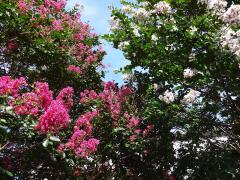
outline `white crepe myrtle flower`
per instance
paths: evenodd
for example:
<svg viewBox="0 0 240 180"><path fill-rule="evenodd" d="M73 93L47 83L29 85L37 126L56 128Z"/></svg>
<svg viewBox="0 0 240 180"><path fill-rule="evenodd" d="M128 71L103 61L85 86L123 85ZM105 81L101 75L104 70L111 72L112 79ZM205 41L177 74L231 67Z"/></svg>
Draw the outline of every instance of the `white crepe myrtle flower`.
<svg viewBox="0 0 240 180"><path fill-rule="evenodd" d="M231 8L227 8L229 9L223 14L223 19L225 23L240 25L240 5L234 5L234 4L229 7Z"/></svg>
<svg viewBox="0 0 240 180"><path fill-rule="evenodd" d="M227 1L223 0L199 0L197 1L201 4L205 4L207 5L207 9L211 11L214 15L221 16L222 16L226 9L227 5Z"/></svg>
<svg viewBox="0 0 240 180"><path fill-rule="evenodd" d="M151 40L156 42L157 40L158 42L158 38L156 34L154 34L151 36Z"/></svg>
<svg viewBox="0 0 240 180"><path fill-rule="evenodd" d="M190 31L191 35L195 34L195 31L196 33L198 29L194 26L190 26Z"/></svg>
<svg viewBox="0 0 240 180"><path fill-rule="evenodd" d="M113 32L121 29L122 28L121 25L121 21L115 17L111 17L109 21L109 30Z"/></svg>
<svg viewBox="0 0 240 180"><path fill-rule="evenodd" d="M181 103L187 105L193 103L197 98L200 94L200 92L195 90L191 89L183 98L181 101Z"/></svg>
<svg viewBox="0 0 240 180"><path fill-rule="evenodd" d="M156 91L160 89L160 85L156 83L154 83L153 86L153 90Z"/></svg>
<svg viewBox="0 0 240 180"><path fill-rule="evenodd" d="M133 7L129 5L126 5L121 8L121 12L124 13L130 14L134 13L134 8Z"/></svg>
<svg viewBox="0 0 240 180"><path fill-rule="evenodd" d="M129 80L133 79L134 75L133 77L133 74L123 74L122 77L123 80L126 81L131 81Z"/></svg>
<svg viewBox="0 0 240 180"><path fill-rule="evenodd" d="M126 48L126 47L130 45L129 41L123 41L125 42L120 42L118 46L119 49L122 50Z"/></svg>
<svg viewBox="0 0 240 180"><path fill-rule="evenodd" d="M139 29L135 27L133 31L133 33L136 37L140 37Z"/></svg>
<svg viewBox="0 0 240 180"><path fill-rule="evenodd" d="M175 101L176 97L176 95L172 92L168 90L164 92L164 94L159 96L159 99L162 101L166 102L168 104Z"/></svg>
<svg viewBox="0 0 240 180"><path fill-rule="evenodd" d="M136 12L135 10L134 16L137 20L141 21L145 21L145 20L149 19L150 15L151 15L151 13L143 8L139 8Z"/></svg>
<svg viewBox="0 0 240 180"><path fill-rule="evenodd" d="M145 9L147 7L151 4L148 2L143 2L142 5Z"/></svg>
<svg viewBox="0 0 240 180"><path fill-rule="evenodd" d="M236 31L236 32L230 28L227 28L223 29L221 33L222 33L221 40L221 45L224 47L228 47L230 51L236 55L236 56L240 57L240 30Z"/></svg>
<svg viewBox="0 0 240 180"><path fill-rule="evenodd" d="M189 78L193 77L196 73L195 71L189 68L185 68L187 69L184 69L183 74L184 78Z"/></svg>
<svg viewBox="0 0 240 180"><path fill-rule="evenodd" d="M169 3L162 1L158 2L158 3L154 5L154 10L151 12L156 13L163 13L161 14L167 13L171 13L171 8L169 4Z"/></svg>

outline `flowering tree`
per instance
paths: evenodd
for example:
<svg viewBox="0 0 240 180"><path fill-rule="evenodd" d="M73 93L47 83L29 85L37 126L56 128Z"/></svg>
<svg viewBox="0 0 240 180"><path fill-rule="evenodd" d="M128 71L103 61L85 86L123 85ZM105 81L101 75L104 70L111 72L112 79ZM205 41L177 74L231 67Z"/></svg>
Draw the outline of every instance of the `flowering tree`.
<svg viewBox="0 0 240 180"><path fill-rule="evenodd" d="M25 171L30 168L35 173L30 174L34 177L56 177L61 174L66 177L81 176L81 177L94 178L101 176L106 177L113 176L115 169L119 168L123 153L127 153L127 149L134 151L141 149L141 141L149 134L149 128L144 130L140 126L141 120L134 116L133 110L128 102L129 97L132 93L131 88L123 87L120 89L112 82L105 83L102 92L98 93L93 90L86 90L79 95L80 102L76 103L81 105L82 113L71 116L69 111L73 108L74 102L74 91L72 87L63 88L55 98L47 83L37 82L31 87L24 78L14 79L8 76L3 76L0 78L1 116L1 127L5 129L7 135L5 145L0 148L4 151L9 150L13 145L14 158L18 155L28 158L26 152L31 152L33 160L31 164L25 165L18 159L10 159L19 165L14 167L9 167L3 164L8 170L2 169L9 174L9 170L15 171L20 171L16 176L23 177L29 177L29 173ZM58 161L60 167L52 167L44 161L35 161L38 156L35 152ZM34 165L51 167L50 172L41 171L42 167L34 169ZM75 120L74 116L79 116ZM11 166L13 162L8 162ZM3 163L7 163L4 159ZM4 158L11 158L7 156ZM46 159L48 161L52 160Z"/></svg>
<svg viewBox="0 0 240 180"><path fill-rule="evenodd" d="M99 45L98 36L91 32L92 28L88 24L81 21L77 5L72 11L65 11L66 1L64 0L55 1L51 0L41 1L15 0L17 1L7 1L1 2L1 21L0 19L1 27L0 39L1 47L1 73L15 76L26 76L32 82L42 80L47 81L54 89L59 90L63 87L70 84L75 87L81 87L83 89L95 86L100 82L101 73L97 73L96 69L101 67L101 60L104 53ZM95 79L96 83L91 80Z"/></svg>
<svg viewBox="0 0 240 180"><path fill-rule="evenodd" d="M89 25L81 21L77 7L70 11L65 10L66 1L62 0L7 0L0 3L0 49L1 53L0 60L1 75L0 80L0 173L1 177L14 176L18 178L55 178L72 179L79 176L83 178L100 178L118 176L134 176L134 159L141 160L140 153L143 149L142 143L149 134L152 128L151 124L143 124L134 105L134 101L132 97L133 89L128 87L118 87L112 82L103 83L100 79L103 75L101 62L104 52L101 48L96 34L92 33Z"/></svg>
<svg viewBox="0 0 240 180"><path fill-rule="evenodd" d="M210 0L168 0L164 1L154 0L139 0L134 3L122 0L123 7L119 9L113 7L110 22L110 29L113 34L106 35L106 39L112 42L114 47L123 51L126 58L132 62L120 71L129 74L126 83L136 89L135 99L137 108L146 123L154 124L154 130L151 137L144 142L148 155L143 157L144 169L139 170L139 175L154 178L161 177L169 171L179 179L233 179L239 177L240 154L239 123L240 100L239 77L240 73L239 62L239 53L240 41L239 36L240 18L238 1Z"/></svg>

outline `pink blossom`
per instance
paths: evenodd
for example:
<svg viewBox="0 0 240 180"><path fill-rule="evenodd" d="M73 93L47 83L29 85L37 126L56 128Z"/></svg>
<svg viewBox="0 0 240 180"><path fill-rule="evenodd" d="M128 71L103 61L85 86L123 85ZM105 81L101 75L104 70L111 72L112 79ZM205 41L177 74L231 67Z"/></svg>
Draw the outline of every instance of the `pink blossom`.
<svg viewBox="0 0 240 180"><path fill-rule="evenodd" d="M90 139L86 141L87 140L82 141L80 145L80 147L78 147L75 151L76 155L80 157L87 157L92 153L94 153L97 149L98 144L99 146L99 140L98 140L94 138L90 138Z"/></svg>
<svg viewBox="0 0 240 180"><path fill-rule="evenodd" d="M58 152L60 153L64 152L65 148L65 145L64 144L60 144L57 149Z"/></svg>
<svg viewBox="0 0 240 180"><path fill-rule="evenodd" d="M61 9L62 11L65 6L66 5L66 1L64 0L60 0L56 1L52 1L52 3L57 12L61 11Z"/></svg>
<svg viewBox="0 0 240 180"><path fill-rule="evenodd" d="M22 78L12 80L10 76L3 76L1 77L0 78L0 96L11 95L9 96L14 96L14 97L18 96L18 93L21 87L26 85L26 81L25 78L21 77Z"/></svg>
<svg viewBox="0 0 240 180"><path fill-rule="evenodd" d="M48 107L51 103L53 99L53 93L50 89L49 91L49 87L47 83L37 82L35 84L35 93L36 93L38 97L40 102L40 106L45 110L47 110Z"/></svg>
<svg viewBox="0 0 240 180"><path fill-rule="evenodd" d="M50 132L54 133L58 133L60 129L66 128L67 127L70 120L70 118L68 112L62 104L62 103L56 100L53 100L45 113L41 116L37 125L36 128L38 130L42 133L46 133Z"/></svg>
<svg viewBox="0 0 240 180"><path fill-rule="evenodd" d="M35 116L37 115L39 111L38 106L39 108L39 101L38 96L34 93L25 93L21 96L20 96L13 101L9 104L14 107L13 108L16 114L19 115L31 115Z"/></svg>
<svg viewBox="0 0 240 180"><path fill-rule="evenodd" d="M30 10L30 5L28 4L23 0L18 0L18 7L21 12L25 12Z"/></svg>
<svg viewBox="0 0 240 180"><path fill-rule="evenodd" d="M67 69L69 71L76 72L77 74L81 74L82 73L80 67L75 66L73 65L69 65Z"/></svg>
<svg viewBox="0 0 240 180"><path fill-rule="evenodd" d="M148 125L144 131L143 130L143 135L144 137L148 135L152 130L154 127L154 125Z"/></svg>
<svg viewBox="0 0 240 180"><path fill-rule="evenodd" d="M70 138L66 144L66 147L69 149L75 150L76 149L80 146L80 142L83 141L84 137L85 139L86 133L84 130L81 130L77 127L75 127L74 132L71 138Z"/></svg>
<svg viewBox="0 0 240 180"><path fill-rule="evenodd" d="M17 44L15 42L11 41L7 43L7 50L11 51L16 49L17 48Z"/></svg>
<svg viewBox="0 0 240 180"><path fill-rule="evenodd" d="M129 141L134 141L138 138L137 137L136 135L132 135L132 137L131 135L129 139L131 140Z"/></svg>
<svg viewBox="0 0 240 180"><path fill-rule="evenodd" d="M126 124L127 128L132 129L130 128L134 128L138 126L139 126L140 122L139 118L135 117L131 117L128 113L125 113L124 116L125 117L127 121L127 126Z"/></svg>
<svg viewBox="0 0 240 180"><path fill-rule="evenodd" d="M62 103L67 110L71 110L70 109L73 105L73 99L74 91L72 87L67 87L63 89L62 89L58 95L56 99L57 100Z"/></svg>
<svg viewBox="0 0 240 180"><path fill-rule="evenodd" d="M54 19L52 23L53 29L53 30L60 31L65 29L62 27L62 21L60 20L55 19L55 21Z"/></svg>

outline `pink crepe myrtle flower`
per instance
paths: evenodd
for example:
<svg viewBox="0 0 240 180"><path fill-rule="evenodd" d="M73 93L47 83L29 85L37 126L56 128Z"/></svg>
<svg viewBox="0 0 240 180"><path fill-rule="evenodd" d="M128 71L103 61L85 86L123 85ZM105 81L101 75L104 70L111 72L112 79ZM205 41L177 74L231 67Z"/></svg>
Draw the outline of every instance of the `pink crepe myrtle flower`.
<svg viewBox="0 0 240 180"><path fill-rule="evenodd" d="M38 96L34 93L29 92L31 93L29 93L25 93L15 99L11 102L11 100L9 104L14 107L13 108L14 112L18 115L30 115L37 116L39 111L39 100Z"/></svg>
<svg viewBox="0 0 240 180"><path fill-rule="evenodd" d="M86 157L90 156L90 154L94 153L97 149L98 144L99 146L100 141L94 138L90 138L89 140L83 140L80 144L80 146L76 149L75 150L76 155L80 157L86 158Z"/></svg>
<svg viewBox="0 0 240 180"><path fill-rule="evenodd" d="M26 85L26 81L25 78L21 77L18 79L11 79L11 77L9 76L4 76L0 77L0 96L2 96L9 95L14 97L18 96L19 91L21 88L22 87Z"/></svg>
<svg viewBox="0 0 240 180"><path fill-rule="evenodd" d="M136 135L132 135L132 137L131 135L129 139L131 140L129 141L134 141L138 138L137 137Z"/></svg>
<svg viewBox="0 0 240 180"><path fill-rule="evenodd" d="M59 93L56 99L57 100L62 103L67 110L70 110L73 105L73 101L74 89L71 87L67 87L63 89L59 92Z"/></svg>
<svg viewBox="0 0 240 180"><path fill-rule="evenodd" d="M49 106L51 103L53 99L53 93L50 89L49 91L49 87L47 83L40 82L36 82L35 85L35 93L36 93L38 97L40 102L40 106L46 111Z"/></svg>
<svg viewBox="0 0 240 180"><path fill-rule="evenodd" d="M9 41L7 44L7 49L8 51L12 51L16 49L17 49L17 44L13 41Z"/></svg>
<svg viewBox="0 0 240 180"><path fill-rule="evenodd" d="M83 141L84 137L85 139L86 133L84 130L81 130L77 127L75 127L74 130L74 132L71 137L66 144L66 148L74 150L79 146L81 141Z"/></svg>
<svg viewBox="0 0 240 180"><path fill-rule="evenodd" d="M23 0L18 0L18 7L20 11L21 12L25 12L29 11L31 6L28 4Z"/></svg>
<svg viewBox="0 0 240 180"><path fill-rule="evenodd" d="M52 24L53 30L59 31L64 30L63 26L62 25L62 20L58 20L57 19L53 20Z"/></svg>
<svg viewBox="0 0 240 180"><path fill-rule="evenodd" d="M62 10L63 10L66 5L66 1L64 0L60 0L56 1L52 1L53 6L56 10L58 12Z"/></svg>
<svg viewBox="0 0 240 180"><path fill-rule="evenodd" d="M80 67L78 67L74 65L69 65L67 69L69 71L76 72L74 73L81 74L82 73Z"/></svg>
<svg viewBox="0 0 240 180"><path fill-rule="evenodd" d="M40 118L38 123L35 127L36 129L42 133L46 133L45 134L50 132L53 133L57 133L62 129L67 128L69 121L70 123L70 118L68 112L62 104L62 103L56 100L53 100L47 110Z"/></svg>

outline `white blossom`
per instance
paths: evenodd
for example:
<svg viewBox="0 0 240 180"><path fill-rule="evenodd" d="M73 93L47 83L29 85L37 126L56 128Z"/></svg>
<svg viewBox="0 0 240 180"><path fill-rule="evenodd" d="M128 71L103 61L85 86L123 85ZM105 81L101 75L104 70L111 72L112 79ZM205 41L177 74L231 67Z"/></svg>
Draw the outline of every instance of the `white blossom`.
<svg viewBox="0 0 240 180"><path fill-rule="evenodd" d="M160 85L156 83L154 83L153 86L153 90L156 91L159 89L160 89Z"/></svg>
<svg viewBox="0 0 240 180"><path fill-rule="evenodd" d="M190 26L190 32L192 35L196 32L197 32L198 29L194 26Z"/></svg>
<svg viewBox="0 0 240 180"><path fill-rule="evenodd" d="M193 103L197 98L200 94L200 92L195 90L191 89L183 98L181 101L182 104L187 104L185 105Z"/></svg>
<svg viewBox="0 0 240 180"><path fill-rule="evenodd" d="M159 96L159 99L162 101L166 102L168 104L174 101L176 97L176 95L172 92L168 90L164 92L164 94Z"/></svg>
<svg viewBox="0 0 240 180"><path fill-rule="evenodd" d="M121 12L124 13L130 14L134 13L134 8L133 7L129 5L126 5L121 8Z"/></svg>
<svg viewBox="0 0 240 180"><path fill-rule="evenodd" d="M240 25L240 5L233 5L235 4L231 5L229 9L223 14L223 19L225 23L234 24Z"/></svg>
<svg viewBox="0 0 240 180"><path fill-rule="evenodd" d="M140 37L139 29L138 28L134 28L133 33L135 36Z"/></svg>
<svg viewBox="0 0 240 180"><path fill-rule="evenodd" d="M151 37L151 40L156 42L158 39L157 35L155 34L154 33Z"/></svg>
<svg viewBox="0 0 240 180"><path fill-rule="evenodd" d="M121 29L121 22L118 18L117 20L116 17L111 17L109 21L109 24L110 28L109 26L110 31L113 31L111 32Z"/></svg>
<svg viewBox="0 0 240 180"><path fill-rule="evenodd" d="M133 75L131 74L123 74L122 77L123 80L126 81L130 81L133 77Z"/></svg>
<svg viewBox="0 0 240 180"><path fill-rule="evenodd" d="M148 2L144 2L143 1L142 6L146 8L147 7L151 4Z"/></svg>
<svg viewBox="0 0 240 180"><path fill-rule="evenodd" d="M207 5L207 9L209 9L213 14L218 16L222 16L225 11L225 10L227 6L227 1L223 0L199 0L197 1L201 4L205 4Z"/></svg>
<svg viewBox="0 0 240 180"><path fill-rule="evenodd" d="M118 48L122 50L126 48L126 47L130 45L129 41L123 41L125 42L120 42L118 46Z"/></svg>
<svg viewBox="0 0 240 180"><path fill-rule="evenodd" d="M149 18L151 14L151 13L143 8L139 8L134 14L134 17L140 21L144 21L148 19L149 19Z"/></svg>
<svg viewBox="0 0 240 180"><path fill-rule="evenodd" d="M184 70L183 73L184 78L190 78L194 76L196 72L193 70L189 68L188 68Z"/></svg>
<svg viewBox="0 0 240 180"><path fill-rule="evenodd" d="M222 34L221 39L221 45L224 47L228 47L230 51L236 55L236 56L240 57L240 30L236 31L236 32L234 31L230 28L226 28L221 31Z"/></svg>
<svg viewBox="0 0 240 180"><path fill-rule="evenodd" d="M171 8L169 4L169 3L162 1L158 2L158 3L154 5L154 8L153 13L171 13Z"/></svg>

